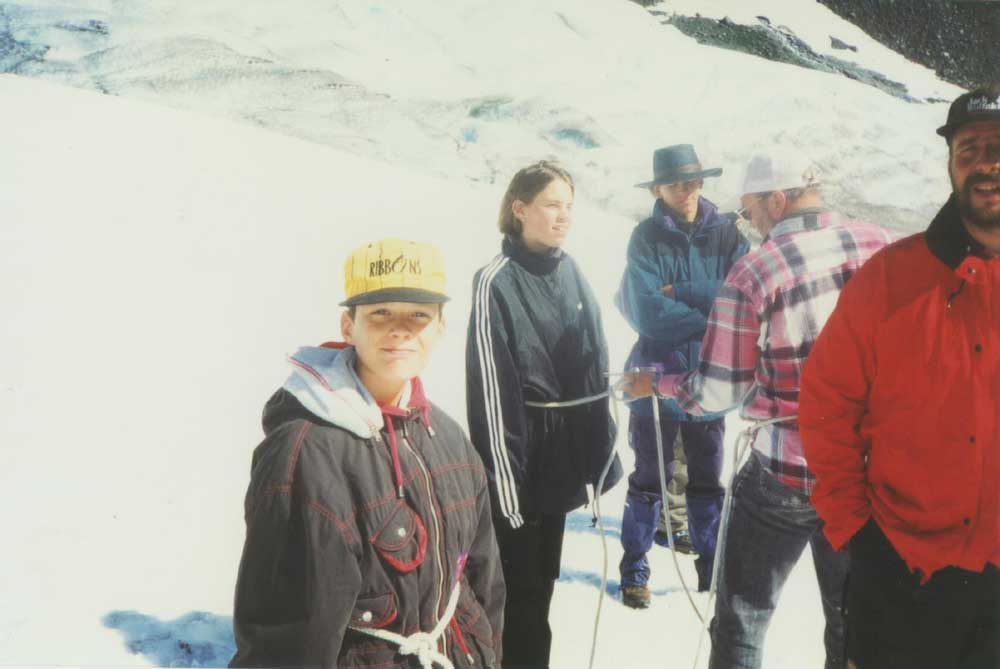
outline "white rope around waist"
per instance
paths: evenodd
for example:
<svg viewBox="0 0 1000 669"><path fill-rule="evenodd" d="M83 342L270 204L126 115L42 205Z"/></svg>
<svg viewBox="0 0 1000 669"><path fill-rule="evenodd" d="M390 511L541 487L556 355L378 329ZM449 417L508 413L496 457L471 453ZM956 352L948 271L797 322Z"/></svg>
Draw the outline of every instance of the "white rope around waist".
<svg viewBox="0 0 1000 669"><path fill-rule="evenodd" d="M435 662L443 669L454 669L454 665L447 656L437 650L437 642L448 626L455 612L460 592L460 582L456 582L453 588L444 614L431 632L417 632L407 636L386 630L348 626L354 631L395 644L399 647L398 651L399 655L413 655L417 657L423 669L432 669Z"/></svg>
<svg viewBox="0 0 1000 669"><path fill-rule="evenodd" d="M604 391L594 395L572 400L543 402L529 400L525 400L525 405L538 408L563 408L572 407L597 401L609 396L610 391Z"/></svg>

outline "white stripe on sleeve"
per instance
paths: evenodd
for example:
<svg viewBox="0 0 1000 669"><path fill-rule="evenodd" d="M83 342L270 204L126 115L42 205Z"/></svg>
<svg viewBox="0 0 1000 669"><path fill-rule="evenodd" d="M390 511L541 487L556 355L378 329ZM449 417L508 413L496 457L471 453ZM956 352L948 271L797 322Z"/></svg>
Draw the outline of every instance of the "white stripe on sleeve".
<svg viewBox="0 0 1000 669"><path fill-rule="evenodd" d="M515 483L504 436L504 424L500 393L500 386L493 357L493 347L490 317L490 288L493 279L509 260L506 256L500 255L482 270L474 293L474 309L476 328L476 339L483 385L485 412L498 495L501 511L515 529L524 523L520 513Z"/></svg>

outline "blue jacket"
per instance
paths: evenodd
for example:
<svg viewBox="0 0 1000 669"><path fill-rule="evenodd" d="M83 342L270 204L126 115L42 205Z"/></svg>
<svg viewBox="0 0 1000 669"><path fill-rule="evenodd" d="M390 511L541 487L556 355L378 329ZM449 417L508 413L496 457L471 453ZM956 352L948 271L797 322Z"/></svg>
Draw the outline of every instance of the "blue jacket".
<svg viewBox="0 0 1000 669"><path fill-rule="evenodd" d="M683 372L697 367L702 340L713 301L731 267L749 250L749 244L731 221L718 213L717 207L705 198L700 198L693 231L689 234L675 222L672 212L657 198L652 215L635 227L628 246L626 268L615 298L616 305L639 336L626 362L626 370L638 366L658 366L663 373ZM721 414L695 417L685 413L670 399L660 403L661 417L670 421L703 421L717 419ZM630 404L631 411L641 415L652 415L651 400L640 400ZM660 289L669 284L674 286L673 298L663 296Z"/></svg>

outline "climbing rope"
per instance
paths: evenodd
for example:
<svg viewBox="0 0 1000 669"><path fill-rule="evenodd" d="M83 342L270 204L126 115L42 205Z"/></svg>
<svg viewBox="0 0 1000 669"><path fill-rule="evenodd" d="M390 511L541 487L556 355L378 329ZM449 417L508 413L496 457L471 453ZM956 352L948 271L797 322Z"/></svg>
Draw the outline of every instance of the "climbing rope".
<svg viewBox="0 0 1000 669"><path fill-rule="evenodd" d="M739 433L734 446L733 467L727 483L718 529L717 542L710 586L703 613L697 605L681 569L672 535L668 532L668 545L678 577L692 609L701 623L701 628L694 663L696 669L700 658L703 642L709 628L711 607L717 591L720 567L724 559L726 532L732 508L732 484L746 457L759 430L767 426L797 419L796 414L754 422ZM607 584L608 562L607 539L600 507L600 497L618 449L613 446L592 495L593 523L598 528L602 547L602 571L588 667L594 669L601 614ZM609 385L609 390L590 396L573 400L548 402L526 401L527 406L553 409L573 407L612 397L611 408L615 424L620 425L618 403L628 403L640 398L629 398L625 392L626 380L621 373L607 376L621 376L619 380ZM669 515L664 447L662 439L659 403L654 396L652 400L662 505L665 513ZM654 371L646 369L636 369L632 372ZM450 669L450 665L441 665Z"/></svg>
<svg viewBox="0 0 1000 669"><path fill-rule="evenodd" d="M396 644L400 655L415 655L423 669L432 669L435 662L443 669L454 669L453 664L447 656L437 650L437 642L448 626L454 614L459 597L460 589L460 581L456 581L452 589L445 612L431 632L417 632L408 636L381 629L365 628L351 625L350 629L376 638Z"/></svg>
<svg viewBox="0 0 1000 669"><path fill-rule="evenodd" d="M758 431L762 428L777 423L795 420L798 416L792 415L755 422L740 432L736 440L734 450L733 469L728 480L721 512L710 588L703 613L698 607L681 570L672 535L668 532L668 544L677 574L690 605L701 623L701 627L694 665L697 669L703 641L709 627L711 607L717 591L720 566L724 560L725 537L732 506L732 484ZM590 669L594 667L602 606L607 584L608 558L607 540L600 508L600 495L618 449L612 448L601 474L592 500L594 521L599 530L602 547L602 572L589 661ZM665 511L669 516L664 450L662 439L659 403L654 396L652 401L662 502ZM609 391L586 399L594 401L610 394L612 411L616 425L620 425L618 403L630 403L638 398L628 398L623 390L627 382L622 374L615 374L623 378L610 385ZM571 404L546 403L554 408ZM635 372L650 371L636 368Z"/></svg>

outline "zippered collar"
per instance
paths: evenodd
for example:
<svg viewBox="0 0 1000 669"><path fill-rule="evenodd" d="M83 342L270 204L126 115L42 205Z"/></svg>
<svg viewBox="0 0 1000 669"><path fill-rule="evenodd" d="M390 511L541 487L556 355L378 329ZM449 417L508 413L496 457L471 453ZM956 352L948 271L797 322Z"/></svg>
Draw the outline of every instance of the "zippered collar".
<svg viewBox="0 0 1000 669"><path fill-rule="evenodd" d="M968 256L985 257L985 248L968 233L961 219L956 197L953 193L932 221L927 230L925 237L929 250L942 262L952 270L958 269Z"/></svg>
<svg viewBox="0 0 1000 669"><path fill-rule="evenodd" d="M318 418L349 431L363 439L376 440L382 429L387 432L385 441L390 453L397 496L402 499L404 482L394 421L394 417L404 420L420 419L430 436L435 435L429 421L430 406L419 378L413 378L406 386L397 405L378 404L355 372L356 351L352 346L339 342L328 342L319 347L302 347L288 359L294 369L282 388L294 396L305 409Z"/></svg>
<svg viewBox="0 0 1000 669"><path fill-rule="evenodd" d="M565 255L561 248L554 249L547 253L536 253L529 250L520 238L507 234L502 241L502 252L531 273L537 275L542 275L550 273L556 269L562 261Z"/></svg>
<svg viewBox="0 0 1000 669"><path fill-rule="evenodd" d="M713 228L726 224L729 220L717 215L719 209L715 204L700 195L697 214L692 226L690 236L693 239L706 233ZM665 232L681 235L687 238L689 234L682 230L672 211L661 199L657 198L653 204L652 218L658 221Z"/></svg>

